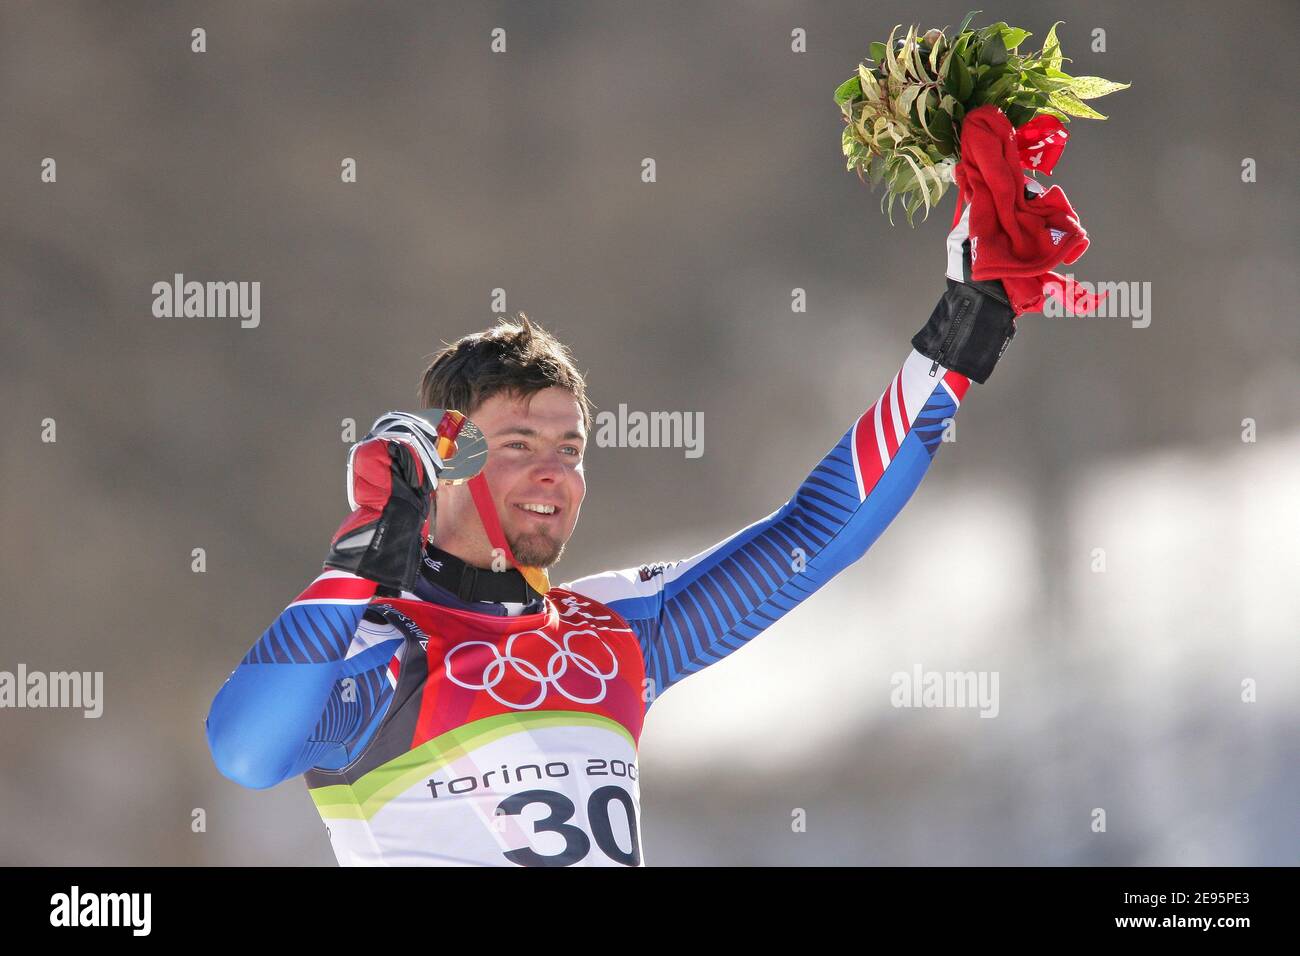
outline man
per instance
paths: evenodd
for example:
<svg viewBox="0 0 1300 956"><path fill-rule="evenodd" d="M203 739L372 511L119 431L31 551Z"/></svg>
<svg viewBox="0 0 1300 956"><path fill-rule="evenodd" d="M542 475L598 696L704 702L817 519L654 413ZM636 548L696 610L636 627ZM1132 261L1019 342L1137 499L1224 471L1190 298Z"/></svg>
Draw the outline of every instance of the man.
<svg viewBox="0 0 1300 956"><path fill-rule="evenodd" d="M489 449L481 474L464 484L437 484L452 464L456 416L435 419L441 434L415 417L391 412L350 455L349 493L355 509L336 533L324 570L263 634L217 694L206 724L212 756L222 773L247 787L266 788L303 773L341 864L641 865L636 748L646 710L672 685L745 644L864 553L915 491L971 381L984 383L1016 330L1003 283L970 280L969 206L948 240L948 287L887 388L777 511L689 559L591 575L552 589L544 570L558 560L576 524L585 491L582 462L590 421L584 382L563 345L524 318L463 339L441 352L424 375L419 397L425 407L463 411L481 431Z"/></svg>

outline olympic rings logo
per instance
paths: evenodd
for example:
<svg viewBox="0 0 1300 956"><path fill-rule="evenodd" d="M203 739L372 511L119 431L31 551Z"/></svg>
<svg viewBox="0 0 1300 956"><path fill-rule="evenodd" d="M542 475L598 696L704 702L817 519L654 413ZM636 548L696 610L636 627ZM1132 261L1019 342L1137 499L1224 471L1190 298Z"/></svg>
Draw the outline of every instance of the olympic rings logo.
<svg viewBox="0 0 1300 956"><path fill-rule="evenodd" d="M606 695L608 682L618 671L618 658L595 630L585 629L566 632L561 642L539 630L532 630L510 635L505 644L504 655L494 643L481 640L466 641L449 650L443 659L447 678L464 689L486 692L501 705L516 710L531 710L543 704L551 687L573 703L598 704ZM511 674L537 687L536 696L522 702L507 700L496 688ZM550 656L543 665L515 653L516 640L533 635L551 647ZM590 635L608 660L608 664L602 668L586 654L571 647L572 639L581 635ZM587 685L594 679L599 688L594 694L585 696L564 685L565 674L584 675L591 680L577 679ZM478 670L483 652L464 652L476 646L487 648L492 657L483 664L477 679L466 679L469 675L457 676L455 661L459 654L463 669Z"/></svg>

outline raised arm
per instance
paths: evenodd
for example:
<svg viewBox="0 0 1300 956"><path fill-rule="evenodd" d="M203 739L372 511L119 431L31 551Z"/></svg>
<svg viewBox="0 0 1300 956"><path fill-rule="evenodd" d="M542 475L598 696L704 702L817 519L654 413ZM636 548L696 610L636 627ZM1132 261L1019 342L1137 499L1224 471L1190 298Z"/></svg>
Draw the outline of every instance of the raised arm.
<svg viewBox="0 0 1300 956"><path fill-rule="evenodd" d="M925 474L941 440L944 427L955 414L971 380L941 366L930 376L933 360L913 350L875 404L862 414L778 510L691 558L588 576L565 586L616 609L637 632L655 694L738 649L864 554L911 496Z"/></svg>
<svg viewBox="0 0 1300 956"><path fill-rule="evenodd" d="M955 416L971 381L984 382L1015 332L1014 314L1000 282L969 282L969 251L964 216L950 237L949 288L912 342L913 349L875 403L862 414L778 510L691 558L592 575L564 585L618 610L638 634L654 696L744 645L864 554L913 495L938 449L946 423Z"/></svg>

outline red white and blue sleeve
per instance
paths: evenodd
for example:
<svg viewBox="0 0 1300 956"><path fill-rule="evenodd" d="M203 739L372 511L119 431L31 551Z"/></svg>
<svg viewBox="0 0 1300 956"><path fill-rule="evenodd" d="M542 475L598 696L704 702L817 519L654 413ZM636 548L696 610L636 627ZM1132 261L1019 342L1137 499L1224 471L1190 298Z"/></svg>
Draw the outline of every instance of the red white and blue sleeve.
<svg viewBox="0 0 1300 956"><path fill-rule="evenodd" d="M365 748L386 711L405 646L403 635L389 623L373 620L364 613L377 588L376 582L328 567L281 613L248 652L216 695L205 724L210 750L218 769L227 777L249 788L268 788L313 768L341 769Z"/></svg>
<svg viewBox="0 0 1300 956"><path fill-rule="evenodd" d="M861 415L778 510L691 558L590 575L563 586L609 606L627 620L638 636L651 686L650 702L680 680L739 649L863 555L905 505L921 481L969 387L970 379L913 350L877 401Z"/></svg>

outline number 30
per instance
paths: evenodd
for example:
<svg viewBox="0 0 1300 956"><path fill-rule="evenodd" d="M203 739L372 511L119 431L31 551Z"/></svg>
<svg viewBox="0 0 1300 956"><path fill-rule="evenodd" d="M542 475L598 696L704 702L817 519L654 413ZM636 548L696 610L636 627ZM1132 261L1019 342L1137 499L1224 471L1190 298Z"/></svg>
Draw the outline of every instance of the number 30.
<svg viewBox="0 0 1300 956"><path fill-rule="evenodd" d="M530 790L511 795L498 805L497 814L517 815L529 804L540 803L550 808L550 815L534 823L534 833L552 832L562 835L566 845L558 854L540 854L528 847L509 850L503 854L510 861L523 866L538 867L567 866L582 860L590 850L590 840L583 830L567 822L572 818L576 808L568 797L558 792L542 790ZM610 859L628 866L638 866L640 861L635 809L629 794L619 786L608 785L592 791L587 804L587 814L596 844ZM631 839L631 849L625 852L615 840L610 819L610 805L614 802L621 804L626 815Z"/></svg>

